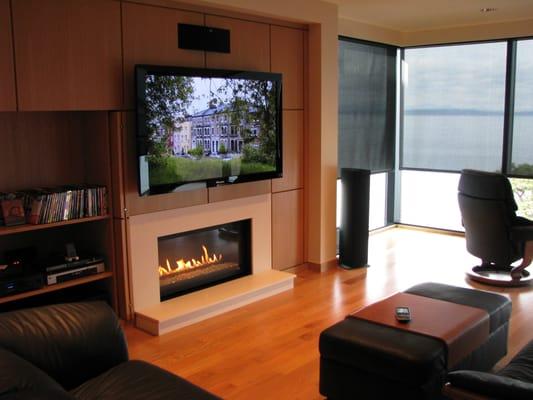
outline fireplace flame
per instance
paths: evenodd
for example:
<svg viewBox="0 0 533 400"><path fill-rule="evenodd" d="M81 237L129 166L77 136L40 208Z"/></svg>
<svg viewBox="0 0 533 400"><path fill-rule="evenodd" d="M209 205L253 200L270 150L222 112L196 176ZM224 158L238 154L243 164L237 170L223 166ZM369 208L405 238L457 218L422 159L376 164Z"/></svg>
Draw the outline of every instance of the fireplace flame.
<svg viewBox="0 0 533 400"><path fill-rule="evenodd" d="M210 257L206 246L202 245L202 249L203 253L198 261L194 257L190 260L179 259L175 260L175 266L173 266L170 260L166 258L165 266L159 266L158 268L160 277L185 271L221 262L222 258L221 254L218 255L214 254Z"/></svg>

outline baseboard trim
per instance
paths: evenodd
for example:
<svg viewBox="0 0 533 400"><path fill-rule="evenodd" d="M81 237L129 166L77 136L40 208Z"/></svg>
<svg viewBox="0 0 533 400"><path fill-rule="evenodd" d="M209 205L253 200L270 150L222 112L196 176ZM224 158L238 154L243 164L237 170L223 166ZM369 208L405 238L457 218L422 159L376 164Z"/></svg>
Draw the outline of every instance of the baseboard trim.
<svg viewBox="0 0 533 400"><path fill-rule="evenodd" d="M445 235L454 236L464 237L466 233L459 231L451 230L436 228L405 224L396 224L396 227L400 229L414 230L419 231L431 233L441 234Z"/></svg>

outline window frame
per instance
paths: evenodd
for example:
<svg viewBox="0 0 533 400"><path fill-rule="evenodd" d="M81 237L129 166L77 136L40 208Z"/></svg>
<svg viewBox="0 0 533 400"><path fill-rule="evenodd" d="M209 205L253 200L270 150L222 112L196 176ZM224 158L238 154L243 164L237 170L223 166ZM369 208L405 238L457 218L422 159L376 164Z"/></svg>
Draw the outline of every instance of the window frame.
<svg viewBox="0 0 533 400"><path fill-rule="evenodd" d="M434 172L457 173L461 171L426 168L403 167L404 118L405 106L405 87L403 79L404 72L405 50L411 49L445 47L456 46L481 44L486 43L507 43L504 100L504 116L502 136L502 144L501 173L509 178L533 179L532 176L517 174L511 171L513 132L514 109L516 80L517 56L517 43L520 41L533 40L533 36L528 36L503 39L493 39L470 41L419 45L400 47L400 77L399 81L400 85L400 100L398 105L399 111L398 125L399 130L398 153L398 171L407 170Z"/></svg>
<svg viewBox="0 0 533 400"><path fill-rule="evenodd" d="M374 170L370 173L387 173L386 188L386 226L394 224L403 224L400 220L401 178L401 170L428 172L459 173L461 171L425 168L402 167L403 161L405 95L406 90L404 82L405 51L409 49L443 47L480 44L487 43L506 43L505 78L503 120L503 128L501 134L502 145L501 164L501 173L509 178L528 179L533 180L533 176L513 173L511 168L513 145L513 138L515 102L518 42L522 41L533 40L533 36L467 41L409 46L402 47L339 35L338 40L383 47L387 49L394 49L398 52L397 61L398 65L396 78L395 99L395 120L396 130L394 148L394 165L392 169Z"/></svg>

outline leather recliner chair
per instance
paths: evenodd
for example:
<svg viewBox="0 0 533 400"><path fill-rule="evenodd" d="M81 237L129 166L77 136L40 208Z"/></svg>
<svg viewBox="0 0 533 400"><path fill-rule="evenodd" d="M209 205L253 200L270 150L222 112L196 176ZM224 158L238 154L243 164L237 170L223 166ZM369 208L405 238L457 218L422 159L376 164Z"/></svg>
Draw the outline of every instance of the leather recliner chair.
<svg viewBox="0 0 533 400"><path fill-rule="evenodd" d="M502 174L471 170L463 170L460 177L458 199L465 233L467 250L473 255L482 259L482 265L474 267L468 274L470 278L485 283L506 286L515 286L529 283L531 279L525 269L531 262L533 255L533 221L516 216L517 208L510 183L506 177ZM518 266L513 268L510 264L522 258L522 263Z"/></svg>
<svg viewBox="0 0 533 400"><path fill-rule="evenodd" d="M21 310L0 314L0 400L25 399L52 399L56 400L71 399L97 399L102 400L139 399L162 400L173 399L210 400L219 398L183 379L144 361L130 361L124 333L116 316L104 302L86 302L82 303L61 304Z"/></svg>

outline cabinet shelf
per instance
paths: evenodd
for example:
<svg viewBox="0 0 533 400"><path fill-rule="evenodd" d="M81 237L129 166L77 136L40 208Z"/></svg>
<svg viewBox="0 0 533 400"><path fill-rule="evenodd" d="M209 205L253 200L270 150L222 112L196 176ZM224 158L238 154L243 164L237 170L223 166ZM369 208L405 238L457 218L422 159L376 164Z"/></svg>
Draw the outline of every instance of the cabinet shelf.
<svg viewBox="0 0 533 400"><path fill-rule="evenodd" d="M23 257L27 250L28 256L43 261L64 255L66 243L73 243L79 253L85 256L97 255L105 259L105 271L98 274L81 277L65 282L19 293L11 293L0 299L5 309L14 309L54 301L59 302L105 295L116 310L118 306L115 277L122 275L116 273L115 238L113 219L113 187L111 155L110 117L119 118L113 113L103 110L99 111L23 112L0 112L0 132L3 142L13 145L0 147L0 191L5 192L15 192L32 188L60 188L74 185L82 188L105 187L108 212L104 215L73 219L45 224L28 224L12 226L0 226L0 263L4 263L12 257Z"/></svg>
<svg viewBox="0 0 533 400"><path fill-rule="evenodd" d="M106 271L97 274L75 279L61 283L44 287L39 289L29 291L6 296L4 297L0 297L0 304L2 304L31 297L42 294L56 291L75 286L97 281L111 278L113 275L111 271Z"/></svg>
<svg viewBox="0 0 533 400"><path fill-rule="evenodd" d="M103 220L110 219L110 215L103 216L90 217L75 219L53 223L43 224L35 224L37 225L28 224L13 226L6 227L4 226L0 227L0 236L9 235L13 234L54 228L69 225L85 223Z"/></svg>

